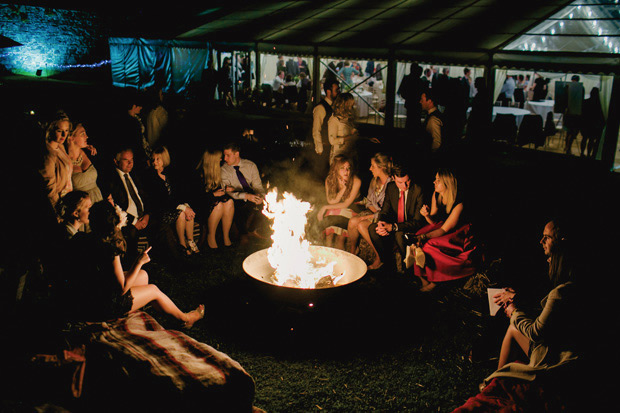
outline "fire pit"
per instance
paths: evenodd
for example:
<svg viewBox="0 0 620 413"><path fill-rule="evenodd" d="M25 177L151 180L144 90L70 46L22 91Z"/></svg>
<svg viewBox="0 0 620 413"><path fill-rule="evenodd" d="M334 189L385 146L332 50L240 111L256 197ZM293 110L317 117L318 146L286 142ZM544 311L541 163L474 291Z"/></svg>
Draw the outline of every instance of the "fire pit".
<svg viewBox="0 0 620 413"><path fill-rule="evenodd" d="M312 256L319 262L326 261L336 263L333 267L334 276L325 275L319 278L314 288L299 287L292 278L285 281L279 280L275 275L276 270L270 264L268 258L268 249L259 250L248 256L243 263L243 268L246 274L256 281L259 288L272 300L289 305L305 307L314 307L335 294L341 294L347 290L365 275L367 270L366 263L358 257L342 250L321 246L310 246L309 249Z"/></svg>
<svg viewBox="0 0 620 413"><path fill-rule="evenodd" d="M302 301L312 306L316 297L330 295L329 291L341 290L345 286L349 285L362 278L366 273L367 267L364 261L358 257L345 251L323 246L312 246L305 238L306 215L310 209L310 204L297 199L290 193L284 193L282 198L278 199L277 189L266 194L263 212L268 218L273 219L273 243L270 248L257 251L246 258L243 263L243 269L247 274L273 293L286 301L298 303Z"/></svg>
<svg viewBox="0 0 620 413"><path fill-rule="evenodd" d="M246 273L253 278L259 281L276 286L288 289L314 289L337 288L351 283L360 279L365 275L367 268L366 263L358 257L345 251L323 246L309 246L309 250L314 262L318 266L323 262L330 262L334 263L332 277L325 275L319 278L313 287L303 287L292 279L280 283L275 276L275 270L268 261L268 249L259 250L246 258L243 263L243 268Z"/></svg>

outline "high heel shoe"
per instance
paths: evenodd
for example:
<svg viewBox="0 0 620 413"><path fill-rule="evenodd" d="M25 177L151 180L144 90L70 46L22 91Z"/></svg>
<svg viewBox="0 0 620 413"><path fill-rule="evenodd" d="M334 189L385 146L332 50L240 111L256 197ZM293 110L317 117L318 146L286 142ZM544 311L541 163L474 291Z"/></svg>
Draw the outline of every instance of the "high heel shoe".
<svg viewBox="0 0 620 413"><path fill-rule="evenodd" d="M188 257L192 255L192 250L188 247L180 244L179 243L178 248L181 254L186 256Z"/></svg>
<svg viewBox="0 0 620 413"><path fill-rule="evenodd" d="M205 312L204 306L205 305L201 304L194 310L188 313L188 315L190 319L188 321L184 322L183 327L186 329L191 329L194 324L198 321L204 318Z"/></svg>
<svg viewBox="0 0 620 413"><path fill-rule="evenodd" d="M192 252L197 254L197 253L201 252L200 251L194 240L189 240L188 238L187 243Z"/></svg>

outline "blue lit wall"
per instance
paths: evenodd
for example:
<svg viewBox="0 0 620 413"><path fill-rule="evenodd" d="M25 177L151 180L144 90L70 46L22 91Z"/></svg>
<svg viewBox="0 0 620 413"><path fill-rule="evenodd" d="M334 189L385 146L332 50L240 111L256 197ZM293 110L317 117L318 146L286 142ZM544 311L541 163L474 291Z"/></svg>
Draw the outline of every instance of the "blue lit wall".
<svg viewBox="0 0 620 413"><path fill-rule="evenodd" d="M37 70L41 70L41 76L51 76L67 70L77 65L88 64L97 64L100 57L91 56L94 48L103 40L102 31L96 16L85 12L27 6L9 5L0 5L0 34L22 44L23 46L0 49L0 63L9 71L16 74L34 76Z"/></svg>

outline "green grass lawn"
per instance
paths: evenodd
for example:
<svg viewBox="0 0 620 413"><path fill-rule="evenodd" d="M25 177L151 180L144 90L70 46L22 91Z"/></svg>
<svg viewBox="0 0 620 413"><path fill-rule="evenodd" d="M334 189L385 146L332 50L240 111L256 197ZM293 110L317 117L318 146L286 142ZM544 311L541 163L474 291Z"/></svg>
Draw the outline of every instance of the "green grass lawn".
<svg viewBox="0 0 620 413"><path fill-rule="evenodd" d="M269 412L346 411L450 411L475 394L482 379L493 371L496 361L492 359L500 346L482 344L483 325L489 322L486 297L465 290L461 284L438 289L429 295L420 293L413 276L381 273L367 275L354 285L341 287L343 291L316 302L312 309L302 300L298 303L285 303L275 300L242 270L242 262L248 254L269 244L251 244L249 249L236 249L205 253L191 258L185 267L170 271L155 263L149 264L150 279L177 301L182 308L192 308L199 303L206 304L206 317L189 332L191 336L226 353L242 364L256 382L255 405ZM152 312L166 327L175 328L175 322ZM483 357L476 354L477 349L483 349Z"/></svg>

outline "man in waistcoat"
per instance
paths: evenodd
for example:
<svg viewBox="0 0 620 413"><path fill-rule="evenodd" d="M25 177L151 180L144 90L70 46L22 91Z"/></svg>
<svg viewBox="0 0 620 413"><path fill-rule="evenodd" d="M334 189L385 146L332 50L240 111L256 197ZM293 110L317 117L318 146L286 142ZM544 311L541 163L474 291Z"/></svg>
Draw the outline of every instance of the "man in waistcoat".
<svg viewBox="0 0 620 413"><path fill-rule="evenodd" d="M325 81L323 85L325 96L321 101L313 110L313 119L312 134L314 145L314 149L317 156L313 161L313 169L318 176L323 179L325 178L329 169L329 160L330 146L327 131L327 123L333 112L332 105L339 92L339 83L336 79L332 79L328 77Z"/></svg>
<svg viewBox="0 0 620 413"><path fill-rule="evenodd" d="M443 122L441 114L436 105L436 96L432 90L433 89L428 89L421 93L420 101L421 109L427 114L423 126L423 128L426 134L426 140L430 145L430 149L431 153L436 153L442 146L442 136Z"/></svg>

